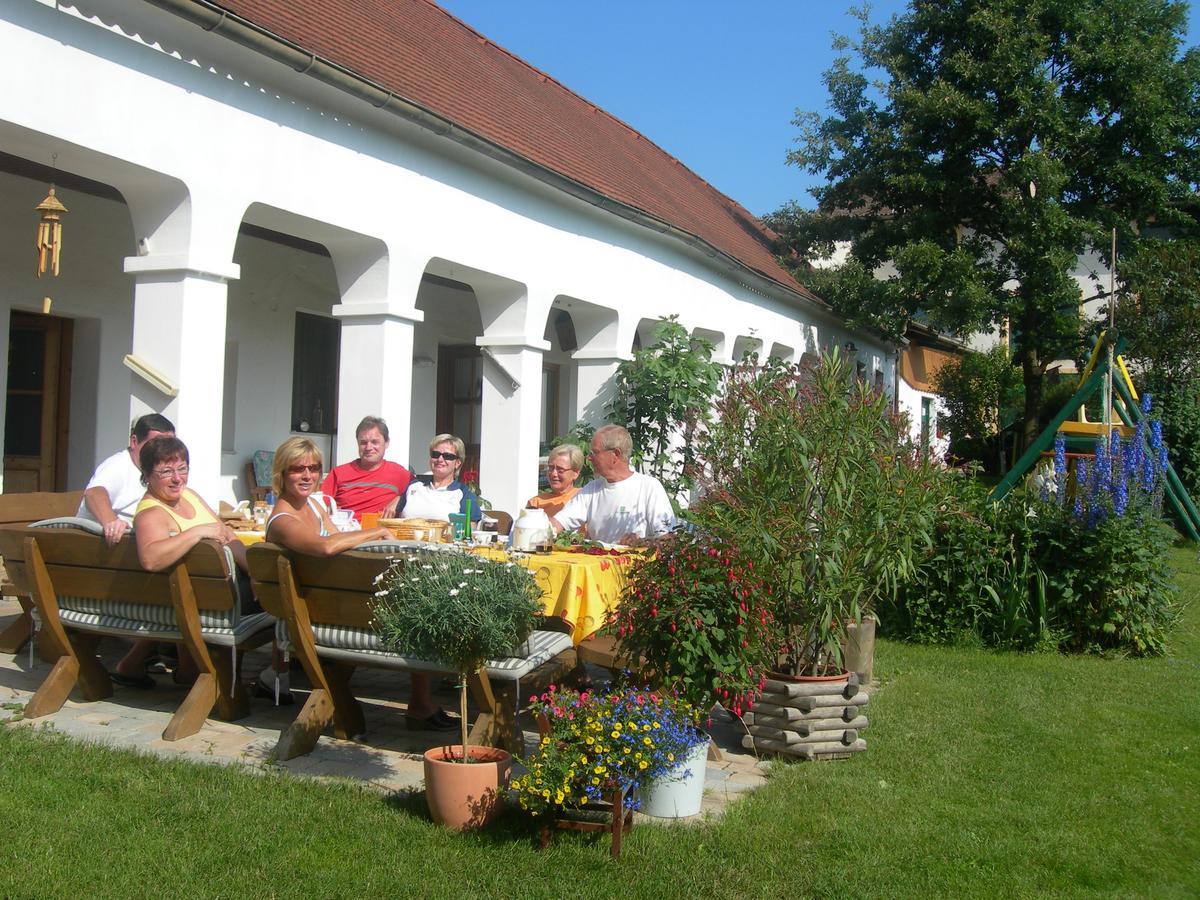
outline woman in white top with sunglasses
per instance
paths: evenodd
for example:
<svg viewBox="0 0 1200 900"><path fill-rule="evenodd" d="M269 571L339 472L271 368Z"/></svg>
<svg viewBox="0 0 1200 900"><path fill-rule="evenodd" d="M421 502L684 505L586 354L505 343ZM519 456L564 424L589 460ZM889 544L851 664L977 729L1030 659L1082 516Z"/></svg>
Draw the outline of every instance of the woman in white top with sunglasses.
<svg viewBox="0 0 1200 900"><path fill-rule="evenodd" d="M405 517L438 519L446 521L451 513L469 513L472 521L477 522L482 516L479 498L457 478L465 459L465 445L459 437L451 434L439 434L430 441L430 475L420 475L408 488L403 509Z"/></svg>

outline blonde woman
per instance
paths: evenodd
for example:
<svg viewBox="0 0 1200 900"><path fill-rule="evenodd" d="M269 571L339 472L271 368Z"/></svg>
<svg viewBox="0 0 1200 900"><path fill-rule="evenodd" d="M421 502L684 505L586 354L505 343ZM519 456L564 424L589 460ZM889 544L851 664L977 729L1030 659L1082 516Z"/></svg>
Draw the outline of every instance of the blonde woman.
<svg viewBox="0 0 1200 900"><path fill-rule="evenodd" d="M574 484L583 469L583 452L574 444L562 444L553 448L548 455L546 469L550 490L532 498L527 502L526 507L543 509L548 517L556 515L563 507L581 489Z"/></svg>
<svg viewBox="0 0 1200 900"><path fill-rule="evenodd" d="M268 540L293 551L315 556L332 556L369 541L392 539L391 531L381 527L349 532L338 532L324 506L313 497L321 483L322 456L318 447L307 437L293 437L283 442L275 452L272 482L278 500L267 523L266 536ZM450 716L433 702L429 675L413 673L411 677L412 690L405 721L410 730L452 730L458 726L458 719ZM260 688L274 693L274 665L260 677ZM280 696L286 689L286 673L279 681Z"/></svg>
<svg viewBox="0 0 1200 900"><path fill-rule="evenodd" d="M453 513L467 513L469 508L471 520L477 522L482 514L479 498L465 485L457 479L464 463L466 452L464 442L453 434L439 434L430 441L430 475L420 475L408 488L403 508L405 516L446 520Z"/></svg>
<svg viewBox="0 0 1200 900"><path fill-rule="evenodd" d="M320 488L323 465L322 454L313 441L305 437L292 437L282 443L275 451L271 484L278 498L266 525L266 539L290 550L314 556L332 556L369 541L391 539L391 532L382 527L346 532L338 532L324 506L313 496Z"/></svg>

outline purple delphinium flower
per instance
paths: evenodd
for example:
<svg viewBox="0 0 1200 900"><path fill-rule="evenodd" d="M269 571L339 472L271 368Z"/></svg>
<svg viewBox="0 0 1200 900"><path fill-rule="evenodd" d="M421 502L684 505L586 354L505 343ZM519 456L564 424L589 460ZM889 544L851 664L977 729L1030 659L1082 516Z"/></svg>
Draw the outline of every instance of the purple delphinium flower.
<svg viewBox="0 0 1200 900"><path fill-rule="evenodd" d="M1073 509L1073 514L1076 519L1082 520L1083 516L1083 503L1088 477L1088 461L1082 458L1077 460L1076 467L1076 488Z"/></svg>
<svg viewBox="0 0 1200 900"><path fill-rule="evenodd" d="M1062 434L1058 434L1055 441L1054 458L1054 466L1056 493L1057 502L1061 505L1065 504L1066 498L1067 467L1066 460L1066 445L1065 438Z"/></svg>
<svg viewBox="0 0 1200 900"><path fill-rule="evenodd" d="M1148 419L1143 416L1136 423L1134 436L1131 440L1127 455L1129 471L1140 474L1145 456L1145 445L1148 433Z"/></svg>
<svg viewBox="0 0 1200 900"><path fill-rule="evenodd" d="M1141 469L1141 477L1140 486L1144 493L1149 494L1153 492L1155 485L1155 461L1153 457L1143 454Z"/></svg>
<svg viewBox="0 0 1200 900"><path fill-rule="evenodd" d="M1144 417L1149 416L1152 406L1152 397L1150 393L1143 393L1141 400L1141 411Z"/></svg>
<svg viewBox="0 0 1200 900"><path fill-rule="evenodd" d="M1108 492L1111 481L1111 459L1109 449L1109 441L1102 437L1097 439L1094 451L1094 462L1091 483L1090 500L1094 501L1099 495Z"/></svg>
<svg viewBox="0 0 1200 900"><path fill-rule="evenodd" d="M1128 484L1124 472L1121 472L1116 479L1113 490L1113 507L1115 515L1119 517L1124 515L1128 502Z"/></svg>

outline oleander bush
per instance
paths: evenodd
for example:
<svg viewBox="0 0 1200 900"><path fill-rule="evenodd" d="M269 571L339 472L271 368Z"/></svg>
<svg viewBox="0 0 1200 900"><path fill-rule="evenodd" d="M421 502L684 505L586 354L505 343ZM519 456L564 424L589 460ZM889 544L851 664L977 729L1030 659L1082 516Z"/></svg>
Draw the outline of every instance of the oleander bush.
<svg viewBox="0 0 1200 900"><path fill-rule="evenodd" d="M696 443L697 479L702 494L687 511L689 520L721 543L741 549L769 593L756 602L769 612L782 649L776 669L794 675L839 673L846 624L857 621L914 574L916 562L928 555L936 516L935 465L909 441L906 422L890 413L888 397L856 377L847 358L834 350L810 367L751 357L726 372L716 401L714 419Z"/></svg>

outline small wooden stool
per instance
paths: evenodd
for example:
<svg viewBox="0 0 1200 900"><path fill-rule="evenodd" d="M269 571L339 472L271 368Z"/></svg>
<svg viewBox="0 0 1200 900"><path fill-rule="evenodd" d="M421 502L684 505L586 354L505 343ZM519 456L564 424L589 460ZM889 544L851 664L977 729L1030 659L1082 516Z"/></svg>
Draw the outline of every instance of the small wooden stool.
<svg viewBox="0 0 1200 900"><path fill-rule="evenodd" d="M614 793L608 799L583 806L579 811L611 813L611 821L585 821L568 818L568 813L555 817L552 823L543 825L539 832L538 850L546 849L550 843L553 829L611 833L611 856L615 859L620 856L623 835L629 833L633 826L633 813L624 804L627 788Z"/></svg>

